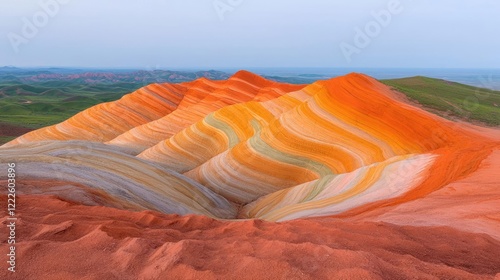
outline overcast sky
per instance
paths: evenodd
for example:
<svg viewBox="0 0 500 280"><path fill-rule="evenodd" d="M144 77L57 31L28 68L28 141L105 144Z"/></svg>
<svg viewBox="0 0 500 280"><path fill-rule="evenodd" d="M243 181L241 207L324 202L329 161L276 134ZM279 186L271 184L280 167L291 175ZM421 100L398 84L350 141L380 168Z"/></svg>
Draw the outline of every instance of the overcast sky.
<svg viewBox="0 0 500 280"><path fill-rule="evenodd" d="M500 68L500 1L430 0L352 0L348 1L316 0L104 0L54 0L0 0L0 66L11 65L20 67L43 66L147 68L222 68L275 67L373 67L464 68ZM53 3L44 9L40 3ZM374 13L380 15L377 23Z"/></svg>

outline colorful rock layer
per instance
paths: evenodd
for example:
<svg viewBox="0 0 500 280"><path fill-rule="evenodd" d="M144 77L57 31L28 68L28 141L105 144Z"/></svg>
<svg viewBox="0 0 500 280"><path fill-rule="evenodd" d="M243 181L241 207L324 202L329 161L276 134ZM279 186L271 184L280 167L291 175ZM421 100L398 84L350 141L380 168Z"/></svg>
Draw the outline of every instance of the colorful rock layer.
<svg viewBox="0 0 500 280"><path fill-rule="evenodd" d="M27 180L65 182L64 199L87 204L102 205L131 210L149 209L166 213L201 214L217 218L255 218L277 221L319 216L354 217L389 207L417 201L474 172L483 160L500 147L500 139L496 133L492 136L441 118L397 100L391 90L374 79L361 74L352 74L307 85L292 85L273 82L242 70L226 81L211 81L203 78L193 82L178 84L154 84L138 90L117 101L98 105L82 112L60 124L31 132L12 141L0 148L0 162L18 162L20 176ZM35 188L30 193L49 192Z"/></svg>

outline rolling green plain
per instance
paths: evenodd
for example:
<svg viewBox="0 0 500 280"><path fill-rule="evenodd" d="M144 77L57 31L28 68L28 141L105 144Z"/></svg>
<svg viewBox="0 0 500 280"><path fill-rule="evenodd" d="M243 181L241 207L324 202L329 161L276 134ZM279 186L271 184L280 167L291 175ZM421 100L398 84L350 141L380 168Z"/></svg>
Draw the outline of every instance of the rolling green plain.
<svg viewBox="0 0 500 280"><path fill-rule="evenodd" d="M109 85L87 85L52 82L36 83L30 84L8 83L0 83L0 122L35 129L60 122L83 110L99 103L116 100L125 94L135 90L142 85L130 83L121 83Z"/></svg>

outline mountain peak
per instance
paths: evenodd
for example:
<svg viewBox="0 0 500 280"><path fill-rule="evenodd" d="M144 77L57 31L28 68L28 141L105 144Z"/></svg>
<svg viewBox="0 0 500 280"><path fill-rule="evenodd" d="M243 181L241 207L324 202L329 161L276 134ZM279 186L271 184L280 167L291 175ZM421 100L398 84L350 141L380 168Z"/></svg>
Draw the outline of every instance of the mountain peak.
<svg viewBox="0 0 500 280"><path fill-rule="evenodd" d="M264 85L268 84L270 85L274 83L274 82L267 79L259 75L249 71L245 70L240 70L230 77L230 79L238 79L257 85Z"/></svg>

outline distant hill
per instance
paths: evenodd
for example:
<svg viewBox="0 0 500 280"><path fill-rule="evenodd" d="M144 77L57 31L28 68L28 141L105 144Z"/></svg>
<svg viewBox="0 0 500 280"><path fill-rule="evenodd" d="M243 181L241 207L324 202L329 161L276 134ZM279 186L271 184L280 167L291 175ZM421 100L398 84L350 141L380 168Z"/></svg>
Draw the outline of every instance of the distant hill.
<svg viewBox="0 0 500 280"><path fill-rule="evenodd" d="M146 84L168 82L174 83L190 81L203 77L214 80L223 80L229 77L227 73L213 70L192 72L184 71L158 70L149 71L143 70L131 70L127 71L121 70L114 70L88 71L77 69L61 69L57 68L39 69L26 69L11 67L2 67L0 70L0 81L17 81L28 84L33 83L59 81L57 82L65 81L74 83L95 84L130 83L141 83Z"/></svg>
<svg viewBox="0 0 500 280"><path fill-rule="evenodd" d="M456 118L467 121L478 121L489 125L496 126L500 125L500 91L485 89L439 79L430 78L428 77L417 76L407 78L387 80L382 80L383 83L404 94L412 100L417 102L429 109L434 113L449 118Z"/></svg>

